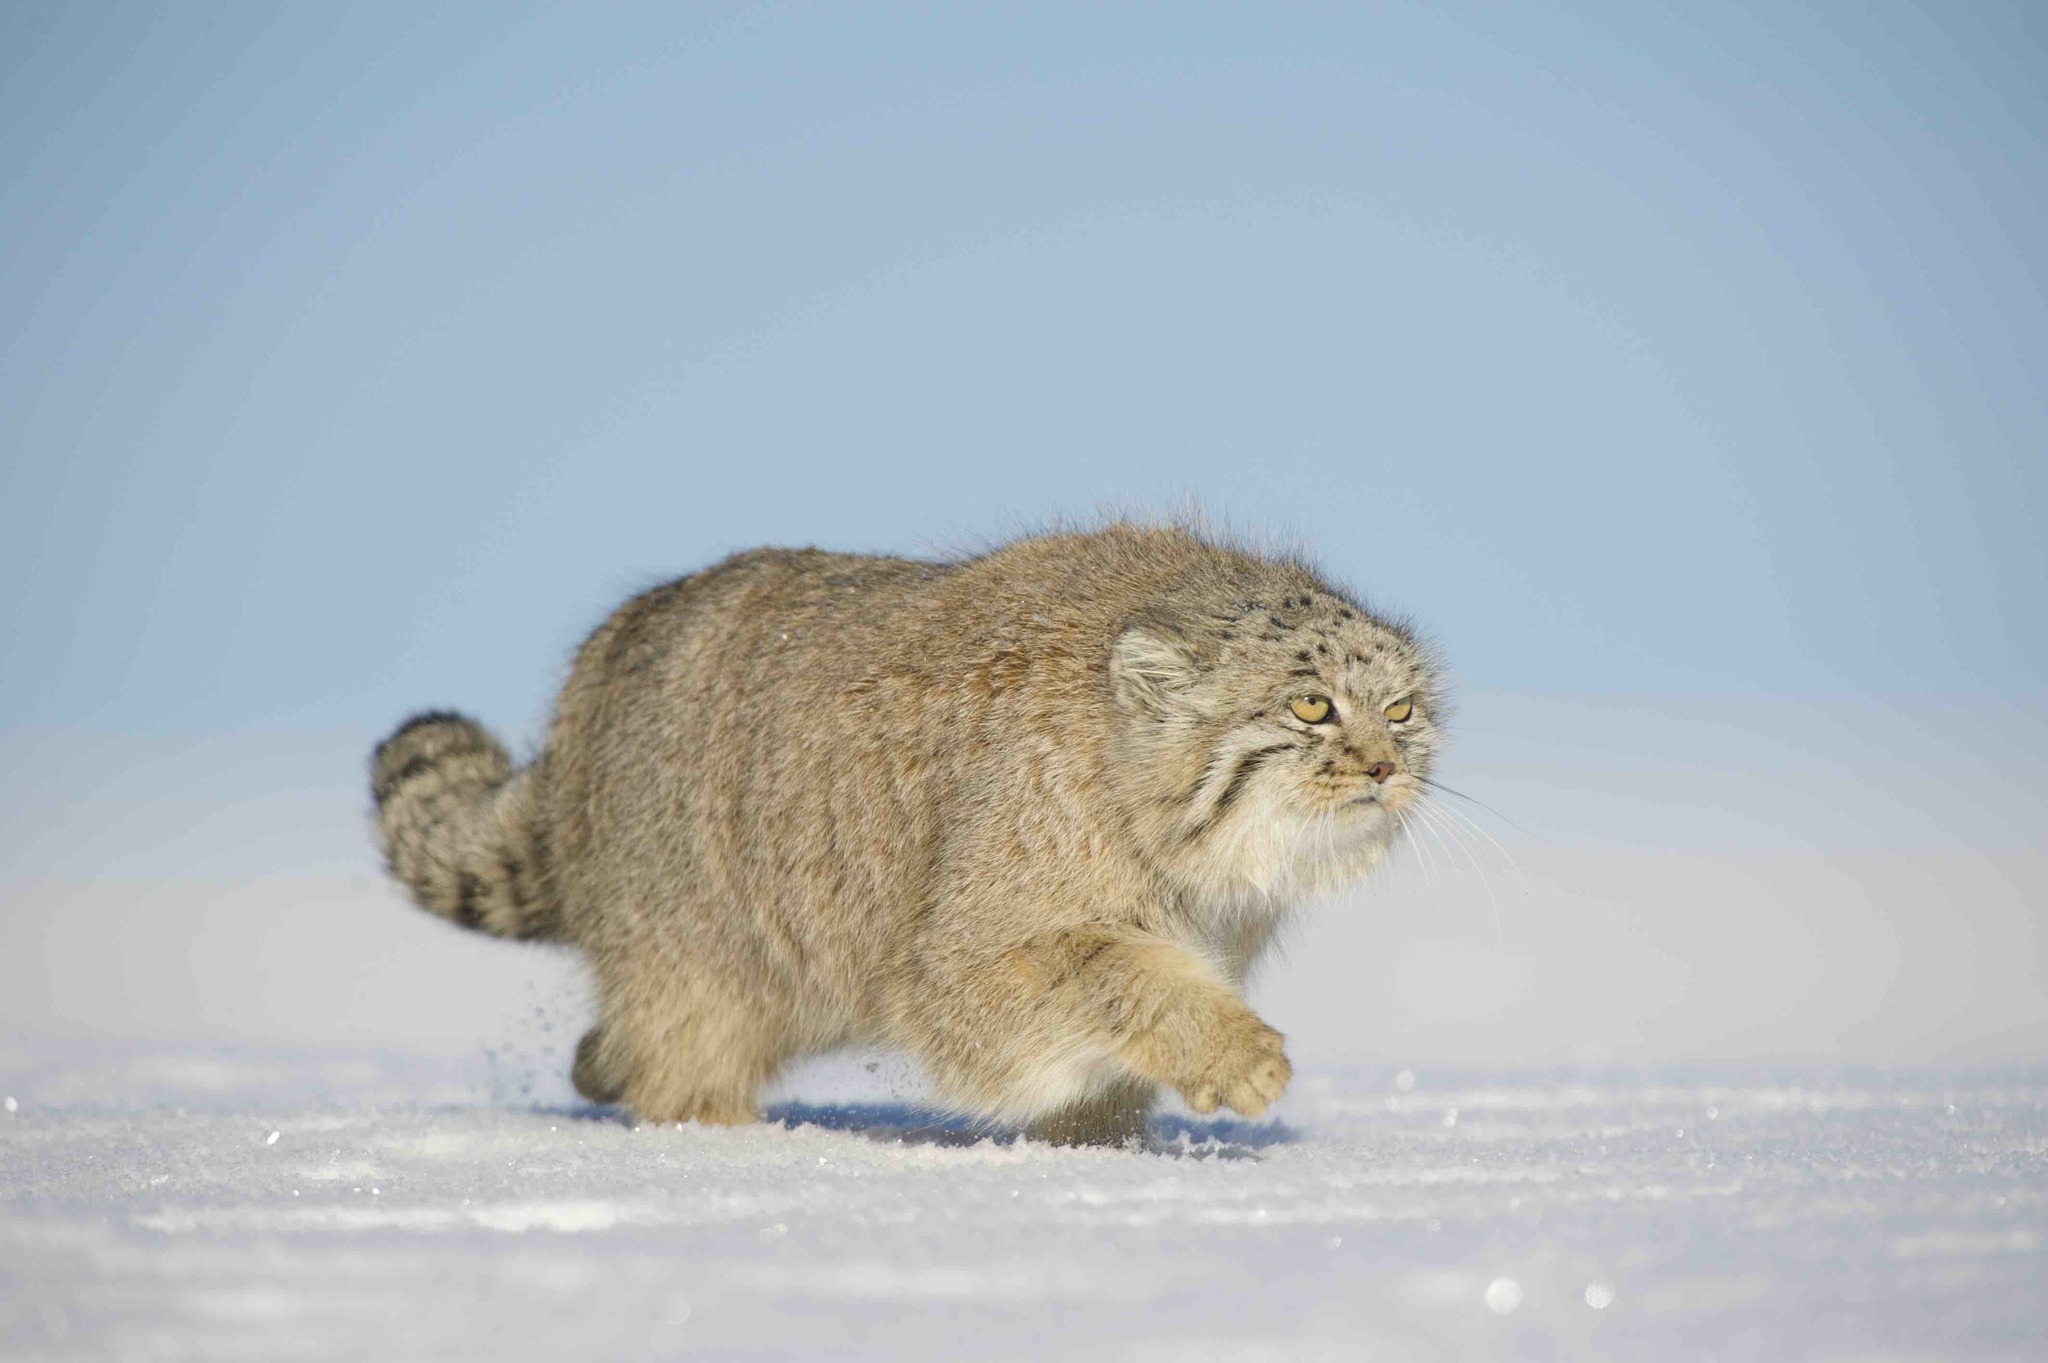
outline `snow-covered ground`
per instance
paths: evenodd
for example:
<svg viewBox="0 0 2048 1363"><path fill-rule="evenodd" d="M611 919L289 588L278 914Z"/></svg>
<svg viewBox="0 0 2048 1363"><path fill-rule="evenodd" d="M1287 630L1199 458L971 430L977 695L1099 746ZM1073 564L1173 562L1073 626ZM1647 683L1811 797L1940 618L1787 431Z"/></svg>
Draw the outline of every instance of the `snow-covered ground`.
<svg viewBox="0 0 2048 1363"><path fill-rule="evenodd" d="M0 1359L645 1358L674 1354L899 1358L2048 1358L2048 977L2044 977L2048 728L2039 710L1940 710L1937 736L1907 712L1779 706L1731 731L1715 711L1500 699L1472 704L1459 743L1494 763L1457 772L1483 824L1466 839L1420 840L1357 894L1306 909L1251 998L1288 1037L1298 1079L1268 1125L1160 1117L1149 1152L1059 1151L922 1123L914 1077L885 1056L807 1064L773 1094L775 1123L750 1130L635 1129L576 1103L566 1084L569 1045L591 1018L587 981L569 956L462 933L414 910L378 875L363 823L362 734L0 742L0 1099L0 1326ZM1940 755L1903 783L1870 755Z"/></svg>
<svg viewBox="0 0 2048 1363"><path fill-rule="evenodd" d="M789 1082L771 1123L749 1129L635 1128L600 1110L534 1097L517 1061L219 1047L190 1050L27 1040L0 1050L0 1335L6 1358L644 1358L678 1354L892 1358L2041 1358L2048 1337L2048 1073L1745 1070L1490 1072L1305 1065L1277 1120L1257 1125L1162 1115L1144 1152L1055 1149L922 1122L891 1062L855 1057L814 1065Z"/></svg>

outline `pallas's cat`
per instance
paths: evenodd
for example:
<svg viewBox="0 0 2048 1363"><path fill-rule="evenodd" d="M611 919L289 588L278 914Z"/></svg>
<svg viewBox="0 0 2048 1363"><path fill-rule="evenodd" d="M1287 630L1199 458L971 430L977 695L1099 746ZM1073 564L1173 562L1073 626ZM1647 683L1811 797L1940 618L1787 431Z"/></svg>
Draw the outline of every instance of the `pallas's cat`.
<svg viewBox="0 0 2048 1363"><path fill-rule="evenodd" d="M1428 653L1403 625L1374 617L1300 563L1227 546L1188 529L1117 524L1092 532L1037 535L963 561L932 562L799 550L752 550L631 599L580 647L539 758L522 767L476 722L440 711L412 718L375 751L378 836L392 871L424 908L472 929L580 947L594 971L600 1018L578 1046L573 1078L583 1095L657 1121L747 1122L758 1091L792 1057L847 1043L884 1044L914 1054L951 1108L1062 1140L1118 1141L1138 1132L1159 1085L1175 1088L1195 1110L1261 1115L1291 1078L1281 1039L1242 999L1243 978L1292 904L1350 883L1382 861L1436 756L1441 698Z"/></svg>

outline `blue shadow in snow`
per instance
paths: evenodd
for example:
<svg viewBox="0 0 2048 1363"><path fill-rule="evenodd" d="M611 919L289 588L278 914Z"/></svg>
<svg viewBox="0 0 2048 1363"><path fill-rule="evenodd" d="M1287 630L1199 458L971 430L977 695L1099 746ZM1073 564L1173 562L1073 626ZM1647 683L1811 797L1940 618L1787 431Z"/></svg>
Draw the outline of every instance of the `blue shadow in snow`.
<svg viewBox="0 0 2048 1363"><path fill-rule="evenodd" d="M806 1125L859 1136L884 1143L963 1147L987 1141L1007 1145L1023 1138L1018 1130L902 1103L813 1104L790 1100L770 1107L765 1119L791 1129ZM1256 1158L1259 1150L1296 1141L1299 1133L1282 1123L1255 1123L1233 1118L1198 1118L1175 1114L1154 1114L1148 1125L1141 1152L1178 1158Z"/></svg>
<svg viewBox="0 0 2048 1363"><path fill-rule="evenodd" d="M764 1121L790 1129L809 1126L890 1144L966 1147L986 1142L1006 1146L1024 1138L1019 1130L906 1103L878 1102L823 1104L789 1101L773 1105L764 1112ZM1138 1153L1189 1159L1255 1159L1262 1150L1299 1141L1301 1132L1281 1122L1252 1122L1232 1117L1198 1117L1176 1113L1154 1113ZM561 1120L621 1126L635 1126L637 1119L624 1107L580 1103L534 1107L535 1114Z"/></svg>

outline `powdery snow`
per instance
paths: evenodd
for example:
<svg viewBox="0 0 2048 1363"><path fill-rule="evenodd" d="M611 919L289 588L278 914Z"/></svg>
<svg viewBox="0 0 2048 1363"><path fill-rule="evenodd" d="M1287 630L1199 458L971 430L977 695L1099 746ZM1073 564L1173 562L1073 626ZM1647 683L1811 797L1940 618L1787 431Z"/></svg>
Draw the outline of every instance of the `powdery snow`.
<svg viewBox="0 0 2048 1363"><path fill-rule="evenodd" d="M358 1055L93 1049L49 1042L0 1053L0 1265L0 1336L7 1358L641 1358L676 1355L1049 1358L2019 1358L2043 1353L2048 1276L2048 1077L2041 1073L1462 1072L1305 1066L1277 1121L1255 1124L1161 1115L1145 1152L1061 1150L931 1122L880 1093L858 1058L808 1070L770 1124L749 1129L635 1128L600 1110L509 1097L480 1062Z"/></svg>

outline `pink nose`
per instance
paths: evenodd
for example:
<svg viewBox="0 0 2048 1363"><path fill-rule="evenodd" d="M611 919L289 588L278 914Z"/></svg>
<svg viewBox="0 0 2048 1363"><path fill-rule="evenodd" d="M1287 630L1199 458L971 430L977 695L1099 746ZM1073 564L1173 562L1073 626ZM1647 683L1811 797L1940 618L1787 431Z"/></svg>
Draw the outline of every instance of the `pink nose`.
<svg viewBox="0 0 2048 1363"><path fill-rule="evenodd" d="M1368 768L1365 774L1377 784L1384 784L1397 770L1393 763L1385 761L1380 761Z"/></svg>

